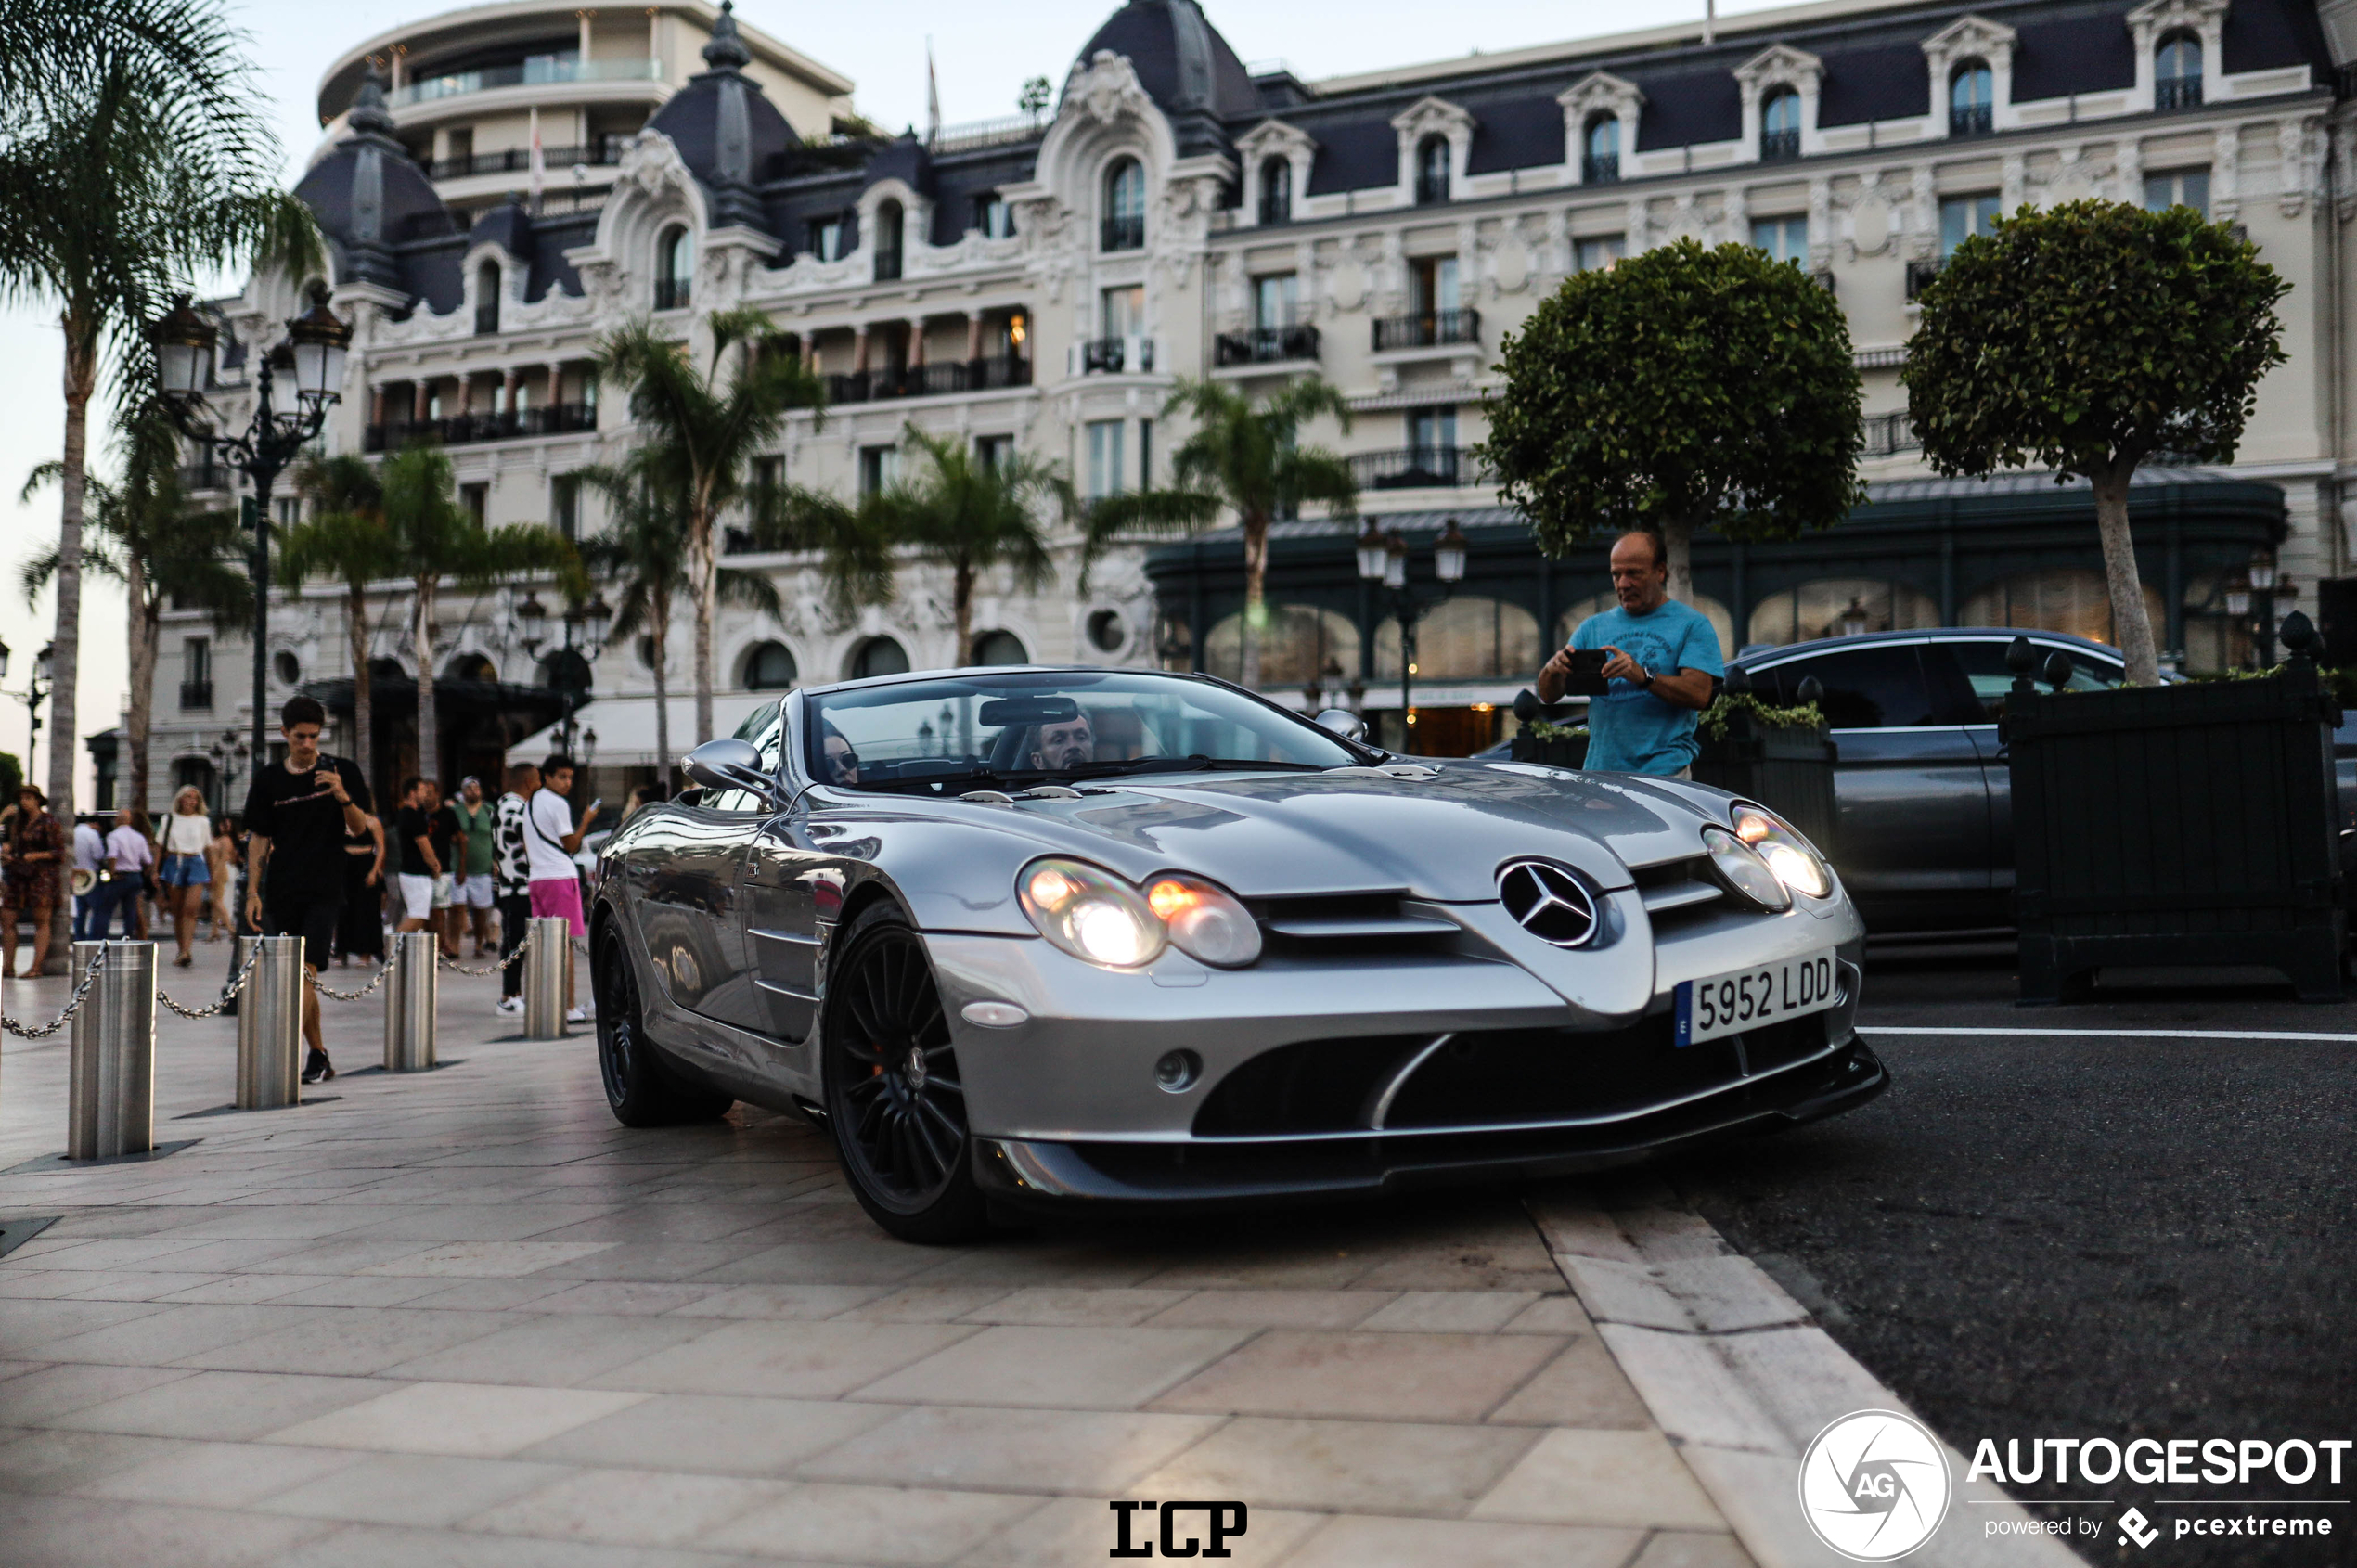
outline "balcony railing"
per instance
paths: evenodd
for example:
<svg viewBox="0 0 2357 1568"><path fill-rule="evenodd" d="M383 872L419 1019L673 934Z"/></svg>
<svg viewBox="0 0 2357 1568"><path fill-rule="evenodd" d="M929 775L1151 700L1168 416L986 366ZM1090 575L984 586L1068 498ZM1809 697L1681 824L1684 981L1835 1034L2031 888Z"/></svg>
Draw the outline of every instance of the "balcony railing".
<svg viewBox="0 0 2357 1568"><path fill-rule="evenodd" d="M600 81L660 81L661 62L651 59L583 60L560 57L537 57L517 64L427 78L399 87L387 96L390 106L396 108L500 88Z"/></svg>
<svg viewBox="0 0 2357 1568"><path fill-rule="evenodd" d="M1418 206L1445 204L1450 200L1449 178L1446 173L1420 173L1416 178L1414 189L1414 202Z"/></svg>
<svg viewBox="0 0 2357 1568"><path fill-rule="evenodd" d="M177 483L183 492L224 491L231 489L233 470L224 463L209 459L200 463L181 466L177 471Z"/></svg>
<svg viewBox="0 0 2357 1568"><path fill-rule="evenodd" d="M1938 276L1944 264L1943 261L1912 261L1907 263L1905 271L1905 298L1910 302L1915 302Z"/></svg>
<svg viewBox="0 0 2357 1568"><path fill-rule="evenodd" d="M1147 336L1102 338L1088 341L1080 345L1079 366L1080 374L1153 373L1155 360L1153 340Z"/></svg>
<svg viewBox="0 0 2357 1568"><path fill-rule="evenodd" d="M1582 184L1592 185L1616 183L1620 177L1619 165L1620 161L1617 154L1586 155L1582 158Z"/></svg>
<svg viewBox="0 0 2357 1568"><path fill-rule="evenodd" d="M1479 312L1472 309L1432 312L1374 321L1372 325L1372 347L1375 352L1479 343Z"/></svg>
<svg viewBox="0 0 2357 1568"><path fill-rule="evenodd" d="M1101 223L1101 251L1109 252L1143 249L1144 240L1144 218L1142 213L1105 217Z"/></svg>
<svg viewBox="0 0 2357 1568"><path fill-rule="evenodd" d="M834 374L825 378L831 404L854 404L1022 387L1031 384L1030 362L1013 354L931 363L924 366Z"/></svg>
<svg viewBox="0 0 2357 1568"><path fill-rule="evenodd" d="M1990 135L1993 128L1993 112L1991 105L1951 106L1949 135L1952 137L1961 137Z"/></svg>
<svg viewBox="0 0 2357 1568"><path fill-rule="evenodd" d="M1257 221L1261 227L1287 224L1292 221L1292 203L1289 194L1282 196L1265 192L1258 200Z"/></svg>
<svg viewBox="0 0 2357 1568"><path fill-rule="evenodd" d="M474 319L474 331L476 335L496 335L500 329L500 315L497 301L492 300L477 305Z"/></svg>
<svg viewBox="0 0 2357 1568"><path fill-rule="evenodd" d="M1354 480L1364 489L1379 491L1423 488L1451 488L1476 483L1485 474L1469 447L1427 445L1350 455L1348 460Z"/></svg>
<svg viewBox="0 0 2357 1568"><path fill-rule="evenodd" d="M367 426L364 436L365 449L370 452L395 450L422 441L455 445L590 431L596 428L596 408L591 405L573 403L495 414L474 414L421 421L391 422Z"/></svg>
<svg viewBox="0 0 2357 1568"><path fill-rule="evenodd" d="M901 278L903 266L903 252L899 249L883 250L880 249L873 254L874 281L894 281Z"/></svg>
<svg viewBox="0 0 2357 1568"><path fill-rule="evenodd" d="M1863 455L1870 457L1887 456L1901 453L1920 450L1922 443L1913 431L1911 415L1903 410L1867 418L1864 421Z"/></svg>
<svg viewBox="0 0 2357 1568"><path fill-rule="evenodd" d="M532 164L529 148L473 154L465 157L432 160L426 167L431 179L442 180L496 174L528 172ZM543 148L543 165L547 170L563 170L577 166L600 167L618 165L627 138L610 135L593 145Z"/></svg>
<svg viewBox="0 0 2357 1568"><path fill-rule="evenodd" d="M1797 129L1763 131L1760 137L1760 161L1765 162L1797 160L1800 155L1800 132Z"/></svg>
<svg viewBox="0 0 2357 1568"><path fill-rule="evenodd" d="M686 308L690 301L690 278L658 278L654 285L654 308L659 311Z"/></svg>
<svg viewBox="0 0 2357 1568"><path fill-rule="evenodd" d="M179 685L179 707L182 712L202 712L211 710L213 702L213 683L209 679L185 680Z"/></svg>
<svg viewBox="0 0 2357 1568"><path fill-rule="evenodd" d="M1320 334L1314 326L1303 324L1218 334L1215 340L1215 364L1223 366L1317 360L1320 356Z"/></svg>
<svg viewBox="0 0 2357 1568"><path fill-rule="evenodd" d="M2159 111L2196 108L2203 104L2202 77L2195 75L2158 80L2155 86L2155 109Z"/></svg>

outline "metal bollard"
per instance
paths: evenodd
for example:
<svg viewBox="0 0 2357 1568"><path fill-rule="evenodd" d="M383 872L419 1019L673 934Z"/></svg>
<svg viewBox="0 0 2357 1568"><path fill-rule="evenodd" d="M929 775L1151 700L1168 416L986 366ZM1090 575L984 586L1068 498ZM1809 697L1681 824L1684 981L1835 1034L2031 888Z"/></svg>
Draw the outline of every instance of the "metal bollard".
<svg viewBox="0 0 2357 1568"><path fill-rule="evenodd" d="M437 934L430 931L394 933L398 969L387 981L386 1030L383 1066L388 1073L426 1071L433 1067L437 994Z"/></svg>
<svg viewBox="0 0 2357 1568"><path fill-rule="evenodd" d="M297 935L239 938L240 959L257 941L262 946L243 995L245 1004L238 1012L237 1107L241 1110L274 1109L298 1103L303 1048L302 1027L303 998L303 939Z"/></svg>
<svg viewBox="0 0 2357 1568"><path fill-rule="evenodd" d="M524 958L525 1039L552 1040L565 1037L564 983L570 936L570 923L562 917L534 917L528 928L534 938L533 949Z"/></svg>
<svg viewBox="0 0 2357 1568"><path fill-rule="evenodd" d="M68 1158L95 1159L146 1152L153 1147L153 1079L155 1039L156 948L154 943L128 942L112 945L85 1004L71 1021ZM105 943L74 943L74 973L84 972Z"/></svg>

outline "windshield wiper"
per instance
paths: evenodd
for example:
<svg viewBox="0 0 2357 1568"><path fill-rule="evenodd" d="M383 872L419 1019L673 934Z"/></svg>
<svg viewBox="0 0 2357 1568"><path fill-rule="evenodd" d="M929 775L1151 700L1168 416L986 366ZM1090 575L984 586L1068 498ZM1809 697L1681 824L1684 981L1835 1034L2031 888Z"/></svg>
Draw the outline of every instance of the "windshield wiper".
<svg viewBox="0 0 2357 1568"><path fill-rule="evenodd" d="M1323 771L1319 765L1284 761L1253 761L1230 758L1217 758L1199 753L1182 758L1161 756L1140 758L1127 762L1100 765L1063 771L1066 777L1099 778L1150 772L1227 771Z"/></svg>

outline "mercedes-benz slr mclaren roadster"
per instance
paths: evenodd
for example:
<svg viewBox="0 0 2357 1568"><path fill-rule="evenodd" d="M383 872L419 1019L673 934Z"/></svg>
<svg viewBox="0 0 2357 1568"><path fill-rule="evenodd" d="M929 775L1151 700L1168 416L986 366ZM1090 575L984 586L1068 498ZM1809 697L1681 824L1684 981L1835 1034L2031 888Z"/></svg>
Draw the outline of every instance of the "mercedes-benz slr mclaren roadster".
<svg viewBox="0 0 2357 1568"><path fill-rule="evenodd" d="M601 1066L614 1113L631 1126L719 1115L737 1099L822 1122L860 1202L890 1232L933 1241L975 1234L995 1210L1068 1204L1183 1205L1353 1195L1435 1181L1599 1168L1693 1140L1794 1125L1858 1106L1886 1086L1885 1069L1853 1030L1863 930L1835 872L1797 831L1762 807L1692 783L1497 762L1405 760L1366 745L1347 713L1310 721L1217 679L1133 670L996 667L877 678L795 691L688 759L698 790L633 816L601 852L592 916Z"/></svg>

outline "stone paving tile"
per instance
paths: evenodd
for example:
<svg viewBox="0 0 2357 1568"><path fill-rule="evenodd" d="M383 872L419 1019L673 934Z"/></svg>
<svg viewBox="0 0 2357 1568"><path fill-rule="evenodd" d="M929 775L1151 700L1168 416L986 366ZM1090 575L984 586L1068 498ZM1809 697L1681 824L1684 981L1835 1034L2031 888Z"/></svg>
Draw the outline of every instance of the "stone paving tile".
<svg viewBox="0 0 2357 1568"><path fill-rule="evenodd" d="M1666 1438L1655 1432L1591 1432L1558 1428L1544 1433L1527 1455L1473 1510L1475 1517L1531 1522L1623 1525L1708 1530L1723 1522Z"/></svg>
<svg viewBox="0 0 2357 1568"><path fill-rule="evenodd" d="M895 1407L813 1401L715 1395L670 1394L653 1396L521 1450L520 1457L571 1464L775 1477L786 1476L804 1459L831 1450L897 1418Z"/></svg>
<svg viewBox="0 0 2357 1568"><path fill-rule="evenodd" d="M575 1281L528 1278L471 1279L444 1288L439 1281L425 1281L431 1287L427 1293L414 1298L408 1305L419 1308L490 1312L511 1311L575 1287Z"/></svg>
<svg viewBox="0 0 2357 1568"><path fill-rule="evenodd" d="M324 1533L317 1522L207 1510L112 1501L101 1507L69 1497L0 1495L0 1541L6 1542L8 1568L88 1568L92 1564L170 1563L173 1568L259 1568L293 1548Z"/></svg>
<svg viewBox="0 0 2357 1568"><path fill-rule="evenodd" d="M67 1414L198 1374L177 1369L67 1363L45 1365L0 1382L0 1426L52 1425Z"/></svg>
<svg viewBox="0 0 2357 1568"><path fill-rule="evenodd" d="M266 1568L767 1568L756 1559L679 1549L609 1546L575 1541L552 1541L495 1535L360 1524L343 1526L271 1560Z"/></svg>
<svg viewBox="0 0 2357 1568"><path fill-rule="evenodd" d="M584 1261L619 1246L613 1242L557 1242L498 1240L450 1241L424 1251L416 1251L359 1270L362 1274L467 1278L511 1278L535 1274Z"/></svg>
<svg viewBox="0 0 2357 1568"><path fill-rule="evenodd" d="M77 1488L84 1496L217 1509L246 1509L274 1495L361 1462L365 1456L357 1452L214 1441L180 1442L160 1457L108 1475Z"/></svg>
<svg viewBox="0 0 2357 1568"><path fill-rule="evenodd" d="M1144 1321L1148 1326L1323 1329L1338 1330L1355 1327L1395 1299L1393 1292L1217 1289L1199 1291Z"/></svg>
<svg viewBox="0 0 2357 1568"><path fill-rule="evenodd" d="M715 1241L745 1235L774 1224L778 1217L773 1206L718 1203L707 1206L667 1205L657 1209L606 1207L604 1211L537 1234L540 1240L554 1241Z"/></svg>
<svg viewBox="0 0 2357 1568"><path fill-rule="evenodd" d="M1120 1496L1140 1477L1199 1442L1219 1425L1219 1418L1088 1411L924 1407L905 1410L861 1437L818 1450L796 1472L805 1477L856 1482L891 1476L919 1485L1011 1491L1068 1492L1101 1497Z"/></svg>
<svg viewBox="0 0 2357 1568"><path fill-rule="evenodd" d="M316 1288L319 1282L311 1277L262 1274L224 1275L205 1284L161 1297L161 1301L171 1304L249 1305L265 1302Z"/></svg>
<svg viewBox="0 0 2357 1568"><path fill-rule="evenodd" d="M280 1305L368 1307L399 1306L444 1288L442 1279L363 1274L359 1276L332 1276L323 1279L310 1276L262 1276L258 1278L281 1279L286 1288L269 1300Z"/></svg>
<svg viewBox="0 0 2357 1568"><path fill-rule="evenodd" d="M1622 1568L1646 1537L1637 1530L1389 1518L1337 1517L1320 1530L1287 1562L1287 1568L1429 1568L1445 1563L1450 1568Z"/></svg>
<svg viewBox="0 0 2357 1568"><path fill-rule="evenodd" d="M534 1312L652 1316L680 1313L722 1292L722 1287L661 1282L612 1280L577 1283L535 1300Z"/></svg>
<svg viewBox="0 0 2357 1568"><path fill-rule="evenodd" d="M470 1529L547 1538L654 1547L683 1547L760 1506L776 1504L793 1491L792 1484L734 1477L608 1469L569 1474L530 1493L485 1509L466 1522Z"/></svg>
<svg viewBox="0 0 2357 1568"><path fill-rule="evenodd" d="M1488 1416L1492 1424L1561 1425L1591 1429L1647 1430L1653 1425L1651 1415L1601 1340L1590 1332L1579 1337Z"/></svg>
<svg viewBox="0 0 2357 1568"><path fill-rule="evenodd" d="M732 1242L712 1244L714 1252L726 1247L739 1254L692 1272L699 1282L777 1284L822 1283L858 1285L890 1285L940 1266L941 1251L877 1239L791 1242L750 1248Z"/></svg>
<svg viewBox="0 0 2357 1568"><path fill-rule="evenodd" d="M217 1282L223 1276L213 1273L149 1270L83 1273L60 1270L53 1277L70 1287L56 1292L56 1299L140 1302L167 1300L184 1292Z"/></svg>
<svg viewBox="0 0 2357 1568"><path fill-rule="evenodd" d="M815 1483L793 1484L785 1495L706 1533L698 1544L710 1549L795 1558L833 1559L889 1565L925 1565L953 1562L1017 1521L1038 1510L1040 1498L980 1493Z"/></svg>
<svg viewBox="0 0 2357 1568"><path fill-rule="evenodd" d="M1142 1497L1249 1498L1276 1506L1322 1510L1460 1515L1483 1496L1532 1447L1533 1434L1499 1429L1388 1421L1275 1420L1244 1417L1229 1423L1166 1466L1139 1482L1134 1493Z"/></svg>
<svg viewBox="0 0 2357 1568"><path fill-rule="evenodd" d="M166 1437L248 1440L380 1394L383 1385L359 1378L203 1371L52 1417L45 1424L65 1429L137 1433Z"/></svg>
<svg viewBox="0 0 2357 1568"><path fill-rule="evenodd" d="M1655 1531L1629 1568L1753 1568L1754 1560L1732 1535L1711 1532Z"/></svg>
<svg viewBox="0 0 2357 1568"><path fill-rule="evenodd" d="M818 1323L738 1321L726 1324L696 1339L586 1380L586 1386L658 1393L763 1394L788 1397L832 1398L871 1382L981 1330L961 1327L831 1322Z"/></svg>
<svg viewBox="0 0 2357 1568"><path fill-rule="evenodd" d="M862 1400L1104 1409L1133 1409L1225 1354L1246 1337L1243 1330L1194 1329L996 1327L858 1390Z"/></svg>
<svg viewBox="0 0 2357 1568"><path fill-rule="evenodd" d="M1164 1409L1437 1421L1476 1421L1505 1399L1562 1348L1563 1342L1549 1336L1339 1332L1275 1330L1257 1339L1157 1400L1156 1407Z"/></svg>
<svg viewBox="0 0 2357 1568"><path fill-rule="evenodd" d="M290 1444L484 1458L504 1457L634 1404L642 1396L630 1394L449 1383L420 1383L403 1386L330 1414L292 1425L270 1434L273 1440Z"/></svg>
<svg viewBox="0 0 2357 1568"><path fill-rule="evenodd" d="M358 1461L277 1493L256 1505L265 1511L354 1523L444 1527L507 1500L545 1486L570 1473L560 1467L509 1460L435 1455L371 1453L356 1457Z"/></svg>
<svg viewBox="0 0 2357 1568"><path fill-rule="evenodd" d="M588 1236L577 1233L577 1228L614 1211L610 1203L522 1203L496 1207L438 1204L396 1210L341 1233L351 1238L367 1240L412 1240L424 1242L509 1240L529 1238L556 1242L623 1240L623 1236Z"/></svg>
<svg viewBox="0 0 2357 1568"><path fill-rule="evenodd" d="M1357 1326L1367 1330L1403 1331L1487 1332L1498 1330L1539 1299L1534 1292L1413 1291L1405 1292Z"/></svg>
<svg viewBox="0 0 2357 1568"><path fill-rule="evenodd" d="M760 1245L725 1241L704 1242L607 1242L580 1244L590 1249L571 1259L554 1260L533 1271L536 1278L573 1281L619 1279L650 1282L684 1281L765 1250Z"/></svg>
<svg viewBox="0 0 2357 1568"><path fill-rule="evenodd" d="M225 1369L310 1372L366 1376L380 1373L394 1364L488 1334L502 1325L476 1317L399 1308L273 1306L239 1309L181 1308L185 1311L225 1310L264 1311L288 1315L281 1322L252 1337L210 1346L175 1358L175 1364Z"/></svg>
<svg viewBox="0 0 2357 1568"><path fill-rule="evenodd" d="M1557 1294L1542 1296L1505 1324L1502 1331L1561 1334L1593 1333L1593 1325L1576 1295L1565 1290Z"/></svg>
<svg viewBox="0 0 2357 1568"><path fill-rule="evenodd" d="M34 1430L0 1444L0 1492L35 1492L67 1490L172 1452L176 1446L173 1440L134 1434Z"/></svg>
<svg viewBox="0 0 2357 1568"><path fill-rule="evenodd" d="M1115 1516L1103 1499L1067 1498L1057 1501L1009 1526L960 1562L960 1568L1038 1568L1104 1562L1115 1543ZM1232 1556L1223 1561L1224 1568L1272 1568L1326 1519L1324 1515L1251 1505L1244 1535L1225 1543ZM1142 1510L1133 1515L1132 1547L1157 1542L1158 1520ZM1204 1534L1200 1513L1176 1515L1174 1533L1179 1545Z"/></svg>
<svg viewBox="0 0 2357 1568"><path fill-rule="evenodd" d="M447 1349L432 1352L384 1369L387 1376L424 1380L566 1387L715 1330L707 1321L639 1316L558 1314L522 1321Z"/></svg>
<svg viewBox="0 0 2357 1568"><path fill-rule="evenodd" d="M841 1315L845 1320L921 1323L947 1323L1012 1294L1012 1287L998 1285L983 1286L915 1285L882 1293Z"/></svg>
<svg viewBox="0 0 2357 1568"><path fill-rule="evenodd" d="M725 1287L698 1285L669 1288L699 1292L699 1298L673 1308L673 1315L682 1317L814 1321L847 1314L886 1293L886 1287L819 1285L750 1285Z"/></svg>
<svg viewBox="0 0 2357 1568"><path fill-rule="evenodd" d="M1186 1299L1191 1292L1177 1290L1082 1289L1035 1286L1022 1289L963 1316L959 1321L990 1324L1118 1326L1133 1325Z"/></svg>
<svg viewBox="0 0 2357 1568"><path fill-rule="evenodd" d="M99 1327L78 1324L87 1331L72 1332L71 1324L60 1324L61 1331L44 1336L39 1347L45 1356L59 1360L103 1362L130 1365L163 1365L217 1347L276 1334L301 1321L305 1310L270 1305L194 1305L149 1309L125 1305L126 1319ZM0 1325L32 1305L62 1308L69 1312L98 1311L103 1304L21 1303L0 1307Z"/></svg>

